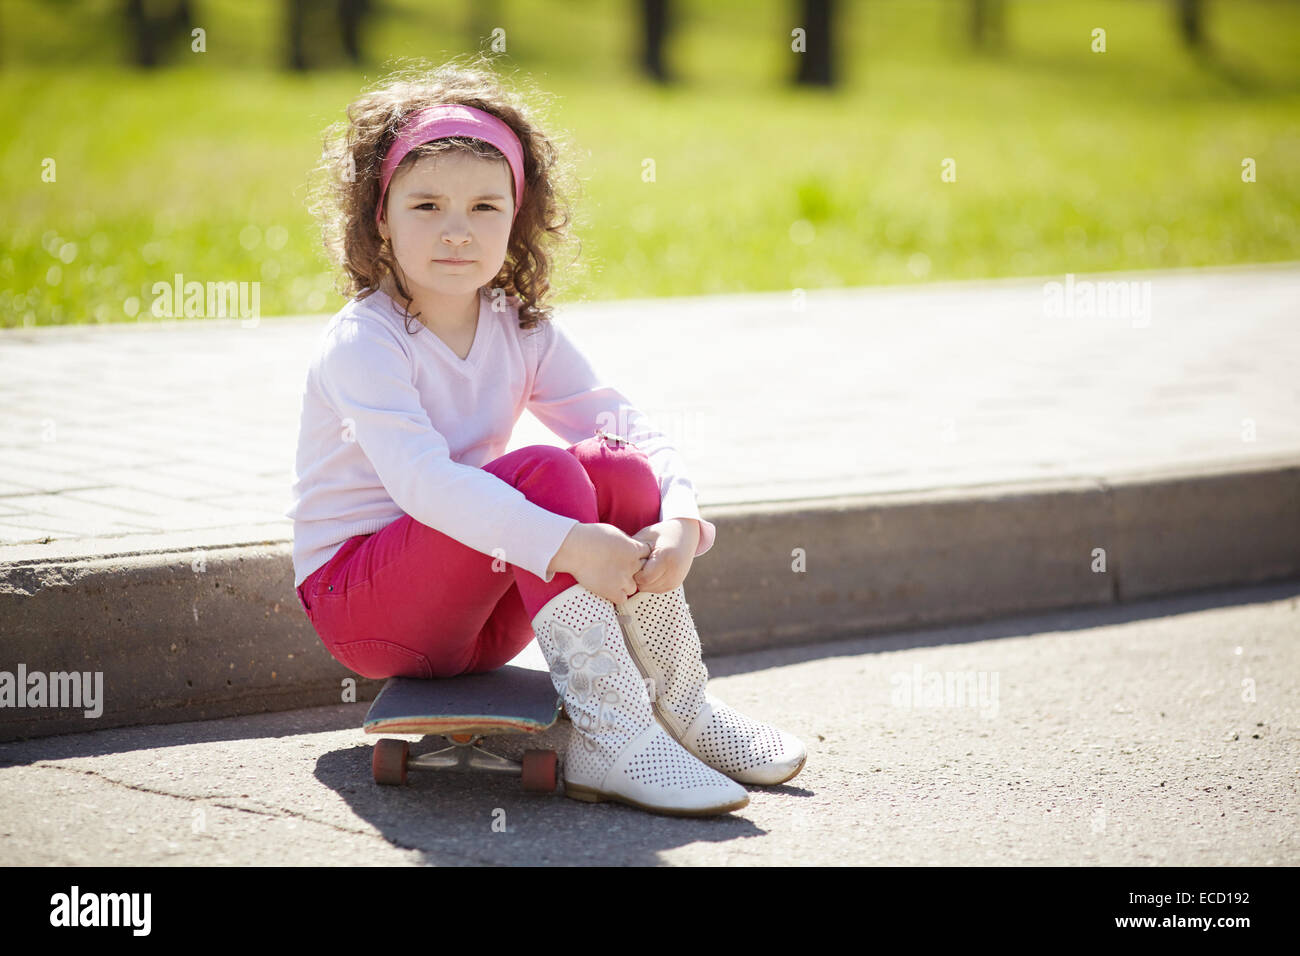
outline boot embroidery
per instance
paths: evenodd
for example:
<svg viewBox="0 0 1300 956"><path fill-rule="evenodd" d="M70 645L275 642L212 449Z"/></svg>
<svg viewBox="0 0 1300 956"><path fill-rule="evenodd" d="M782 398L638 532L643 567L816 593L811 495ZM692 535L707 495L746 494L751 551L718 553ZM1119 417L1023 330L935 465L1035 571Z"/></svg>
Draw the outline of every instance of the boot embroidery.
<svg viewBox="0 0 1300 956"><path fill-rule="evenodd" d="M595 716L585 712L579 714L576 726L583 732L580 738L585 749L592 753L600 748L592 736L611 730L613 726L609 719L609 715L621 702L621 696L617 690L609 689L600 695Z"/></svg>
<svg viewBox="0 0 1300 956"><path fill-rule="evenodd" d="M579 634L572 629L558 622L554 622L552 632L559 654L552 671L577 698L579 703L585 705L592 692L595 678L618 673L620 668L614 657L604 648L605 634L603 622L594 622Z"/></svg>

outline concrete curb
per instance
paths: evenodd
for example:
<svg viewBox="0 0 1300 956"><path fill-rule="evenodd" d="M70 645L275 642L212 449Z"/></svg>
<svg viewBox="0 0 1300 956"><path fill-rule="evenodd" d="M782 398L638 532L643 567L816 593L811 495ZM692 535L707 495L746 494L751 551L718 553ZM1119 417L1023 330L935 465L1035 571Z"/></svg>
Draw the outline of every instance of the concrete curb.
<svg viewBox="0 0 1300 956"><path fill-rule="evenodd" d="M691 606L710 653L727 653L888 631L976 621L1042 611L1123 602L1173 593L1300 577L1300 462L1283 461L1246 467L1137 473L1106 481L1084 479L830 499L711 510L708 517L719 524L718 559L698 564L688 585ZM795 572L796 548L805 549L806 572Z"/></svg>
<svg viewBox="0 0 1300 956"><path fill-rule="evenodd" d="M693 570L687 595L708 655L1057 609L1115 603L1163 594L1300 577L1300 460L1290 459L1071 480L715 507L705 513L719 527L718 544ZM159 540L157 548L99 556L24 556L0 565L0 672L102 672L102 715L88 718L81 707L0 705L0 741L121 726L196 720L339 703L354 675L328 656L293 594L290 542L281 540L182 548ZM371 699L382 682L355 678L355 700Z"/></svg>

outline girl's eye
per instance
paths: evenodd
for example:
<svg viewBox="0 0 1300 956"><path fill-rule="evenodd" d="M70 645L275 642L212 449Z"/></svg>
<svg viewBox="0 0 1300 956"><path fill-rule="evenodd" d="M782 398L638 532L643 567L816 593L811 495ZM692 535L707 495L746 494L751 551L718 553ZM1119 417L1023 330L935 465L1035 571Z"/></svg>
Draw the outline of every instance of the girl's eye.
<svg viewBox="0 0 1300 956"><path fill-rule="evenodd" d="M481 208L493 211L497 211L497 207L489 203L484 202L479 204L474 208L478 209ZM431 202L425 202L413 208L419 209L423 209L431 207L435 204Z"/></svg>

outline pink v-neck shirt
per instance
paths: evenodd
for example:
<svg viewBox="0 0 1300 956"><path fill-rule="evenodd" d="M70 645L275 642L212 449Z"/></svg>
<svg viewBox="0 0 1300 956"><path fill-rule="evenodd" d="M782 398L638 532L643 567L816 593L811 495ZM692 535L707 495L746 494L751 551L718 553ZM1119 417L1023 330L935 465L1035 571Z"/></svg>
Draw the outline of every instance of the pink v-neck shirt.
<svg viewBox="0 0 1300 956"><path fill-rule="evenodd" d="M296 587L332 557L349 537L376 532L406 514L470 547L550 580L545 571L577 519L553 513L529 501L522 492L481 467L505 453L515 424L526 409L570 445L593 436L598 427L631 440L646 454L661 490L661 520L680 517L698 520L701 530L697 556L710 549L716 536L715 525L700 518L695 492L678 451L618 390L603 379L554 319L526 332L518 328L518 299L503 296L500 310L481 292L478 324L470 352L463 360L430 329L412 318L408 334L398 305L379 290L346 305L328 321L316 344L303 392L291 507L285 512L294 526L293 558Z"/></svg>

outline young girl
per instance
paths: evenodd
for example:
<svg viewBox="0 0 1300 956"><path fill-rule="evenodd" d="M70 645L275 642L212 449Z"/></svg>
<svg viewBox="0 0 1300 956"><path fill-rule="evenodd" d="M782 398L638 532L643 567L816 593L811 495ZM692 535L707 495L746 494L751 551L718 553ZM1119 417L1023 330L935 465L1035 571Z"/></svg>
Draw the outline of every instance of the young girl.
<svg viewBox="0 0 1300 956"><path fill-rule="evenodd" d="M594 369L545 308L551 260L542 240L564 234L556 192L557 150L524 107L482 66L450 66L392 81L352 102L341 136L326 145L325 239L354 296L323 328L303 393L293 506L295 587L312 625L334 658L363 677L447 677L499 668L537 638L573 726L563 772L567 796L586 801L615 800L660 813L700 816L736 810L749 802L743 784L776 784L792 778L803 766L806 751L796 737L746 718L706 692L707 671L681 586L695 557L711 548L716 528L699 516L694 489L672 444ZM503 454L517 419L527 408L570 446L534 445Z"/></svg>

